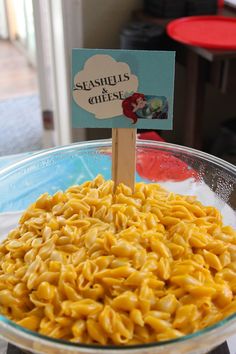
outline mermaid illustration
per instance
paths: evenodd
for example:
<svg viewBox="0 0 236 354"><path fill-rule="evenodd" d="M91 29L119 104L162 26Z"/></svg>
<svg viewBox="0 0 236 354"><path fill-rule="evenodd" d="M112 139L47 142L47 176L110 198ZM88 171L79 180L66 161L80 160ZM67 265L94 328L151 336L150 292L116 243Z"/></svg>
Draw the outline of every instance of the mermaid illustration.
<svg viewBox="0 0 236 354"><path fill-rule="evenodd" d="M124 99L122 103L123 113L125 116L132 120L133 124L137 123L138 119L168 119L168 102L166 97L160 96L151 96L145 95L141 93L133 93L132 95Z"/></svg>

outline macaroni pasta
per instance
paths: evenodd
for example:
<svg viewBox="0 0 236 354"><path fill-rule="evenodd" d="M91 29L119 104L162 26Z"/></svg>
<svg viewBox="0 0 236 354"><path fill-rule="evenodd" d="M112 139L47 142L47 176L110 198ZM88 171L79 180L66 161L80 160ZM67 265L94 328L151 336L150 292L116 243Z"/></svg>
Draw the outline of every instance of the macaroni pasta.
<svg viewBox="0 0 236 354"><path fill-rule="evenodd" d="M166 340L187 335L211 325L236 312L236 233L231 227L223 225L220 212L213 207L204 206L193 197L176 195L167 191L156 184L137 183L134 193L126 186L121 184L113 192L113 182L104 180L101 175L79 186L70 187L65 193L60 191L52 196L44 194L23 213L17 228L10 232L7 238L0 246L0 312L21 326L45 335L74 342L108 344L135 344Z"/></svg>

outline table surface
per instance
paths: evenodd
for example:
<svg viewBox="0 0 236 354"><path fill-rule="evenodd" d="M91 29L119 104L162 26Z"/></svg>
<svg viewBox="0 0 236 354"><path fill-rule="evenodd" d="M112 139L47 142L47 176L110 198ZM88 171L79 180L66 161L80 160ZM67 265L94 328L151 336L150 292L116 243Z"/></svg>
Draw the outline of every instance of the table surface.
<svg viewBox="0 0 236 354"><path fill-rule="evenodd" d="M223 50L209 49L196 46L188 46L184 44L187 47L205 59L209 61L215 61L236 58L236 50L232 51L233 50ZM166 27L166 26L169 22L173 20L174 19L166 19L156 18L143 12L144 11L138 11L134 13L134 17L139 20L148 21L149 23L158 24ZM236 10L228 7L225 7L219 11L218 15L221 15L227 17L236 17Z"/></svg>
<svg viewBox="0 0 236 354"><path fill-rule="evenodd" d="M170 39L168 42L169 49L175 50L177 54L177 61L186 66L186 82L185 113L183 117L183 123L185 127L183 135L183 144L201 150L203 147L203 126L202 113L205 101L206 94L205 96L206 81L210 82L223 92L226 92L231 86L231 89L235 87L234 76L231 72L236 62L236 50L232 51L209 49L196 46L187 45ZM165 19L152 16L142 11L135 11L133 15L134 20L165 27L174 19ZM219 10L218 15L227 17L236 18L236 10L229 7L225 7Z"/></svg>
<svg viewBox="0 0 236 354"><path fill-rule="evenodd" d="M224 50L208 49L196 46L191 46L191 49L198 54L209 61L229 59L236 58L236 50ZM221 15L227 17L236 17L236 13L235 10L233 10L227 7L226 7L221 10L220 9L219 15Z"/></svg>

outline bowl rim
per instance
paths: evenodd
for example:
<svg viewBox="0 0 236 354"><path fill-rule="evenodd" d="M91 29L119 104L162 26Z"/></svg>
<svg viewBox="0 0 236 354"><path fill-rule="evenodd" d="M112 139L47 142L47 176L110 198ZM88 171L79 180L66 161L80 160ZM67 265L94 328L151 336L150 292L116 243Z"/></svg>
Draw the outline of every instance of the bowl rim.
<svg viewBox="0 0 236 354"><path fill-rule="evenodd" d="M209 334L215 330L231 324L236 318L236 312L226 318L214 324L196 332L182 337L164 341L133 345L124 345L120 346L116 345L107 345L103 346L95 344L74 343L69 341L53 338L25 328L19 325L0 314L0 328L3 327L11 331L16 332L18 336L25 336L29 339L36 340L41 340L44 344L60 346L64 350L71 348L73 351L77 348L111 351L116 350L125 350L129 351L137 349L143 349L159 347L171 345L188 341L188 340L198 338L205 334ZM0 178L14 172L18 168L22 167L26 163L31 162L40 157L44 157L57 152L63 152L82 147L85 148L92 148L111 147L112 139L100 139L102 140L84 141L34 152L29 156L24 157L23 159L4 168L0 169ZM150 140L141 140L137 140L137 148L160 148L168 150L174 150L180 153L182 152L204 159L224 168L233 173L236 173L236 166L224 160L199 150L175 144L163 142L159 142Z"/></svg>
<svg viewBox="0 0 236 354"><path fill-rule="evenodd" d="M164 341L146 343L142 344L130 345L104 345L94 344L76 343L43 335L35 331L32 331L25 328L8 319L2 315L0 315L0 329L2 321L4 327L17 332L17 336L22 335L31 338L26 338L33 340L37 339L41 340L44 344L49 345L55 345L61 347L60 349L74 349L78 348L85 349L89 349L109 351L124 351L122 350L130 351L140 349L144 349L168 346L176 344L185 342L192 339L197 339L205 334L209 334L215 330L219 329L226 325L230 325L236 318L236 312L226 318L212 325L185 336L180 337ZM2 336L1 332L0 336Z"/></svg>
<svg viewBox="0 0 236 354"><path fill-rule="evenodd" d="M0 177L2 177L6 174L12 172L17 168L40 157L43 157L51 154L51 153L68 151L77 147L85 147L89 148L98 147L112 147L112 139L100 139L102 140L97 140L83 141L61 146L54 147L34 152L29 156L24 157L22 160L18 161L0 169ZM187 153L197 157L202 158L211 162L225 168L232 173L236 173L236 166L220 158L197 149L191 148L176 144L151 140L137 139L136 146L138 148L153 148L157 147L162 148L169 150L173 150L180 152Z"/></svg>

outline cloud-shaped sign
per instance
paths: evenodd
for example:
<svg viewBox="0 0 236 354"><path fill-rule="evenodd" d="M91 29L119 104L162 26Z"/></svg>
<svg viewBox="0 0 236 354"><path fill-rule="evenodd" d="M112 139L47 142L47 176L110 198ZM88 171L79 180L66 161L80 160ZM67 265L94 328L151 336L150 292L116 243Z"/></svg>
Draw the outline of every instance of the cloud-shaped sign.
<svg viewBox="0 0 236 354"><path fill-rule="evenodd" d="M138 78L132 73L128 64L123 62L117 62L115 59L108 55L102 55L98 54L91 57L87 60L82 71L81 71L75 75L74 80L73 97L75 101L80 107L89 112L94 114L96 118L103 119L112 118L123 114L122 105L122 101L127 93L138 91Z"/></svg>

